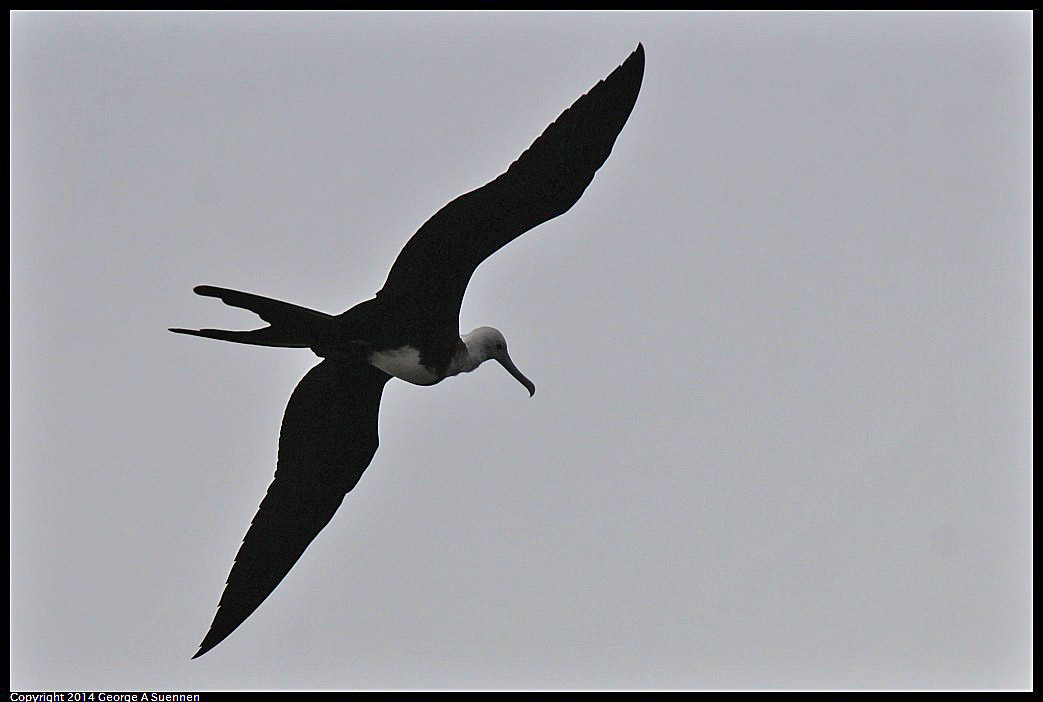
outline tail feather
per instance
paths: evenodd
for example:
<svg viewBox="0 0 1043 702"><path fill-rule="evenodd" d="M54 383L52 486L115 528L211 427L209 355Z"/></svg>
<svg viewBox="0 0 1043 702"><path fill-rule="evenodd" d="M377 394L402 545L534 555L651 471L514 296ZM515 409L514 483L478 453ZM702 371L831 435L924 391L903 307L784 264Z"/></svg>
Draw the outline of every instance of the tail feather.
<svg viewBox="0 0 1043 702"><path fill-rule="evenodd" d="M261 329L246 331L239 331L215 329L204 329L196 330L180 328L169 328L171 332L238 343L275 347L306 348L310 344L301 336L295 337L279 331L273 325Z"/></svg>
<svg viewBox="0 0 1043 702"><path fill-rule="evenodd" d="M227 305L252 311L268 323L268 327L246 331L239 331L215 329L199 329L169 328L171 332L238 343L278 347L305 348L315 346L325 335L333 316L301 306L245 292L211 286L196 286L193 291L200 295L219 298Z"/></svg>
<svg viewBox="0 0 1043 702"><path fill-rule="evenodd" d="M202 285L194 288L194 292L199 295L219 298L227 305L244 309L254 312L265 321L273 325L283 322L297 321L303 317L317 319L332 319L331 315L290 303L240 291L212 286Z"/></svg>

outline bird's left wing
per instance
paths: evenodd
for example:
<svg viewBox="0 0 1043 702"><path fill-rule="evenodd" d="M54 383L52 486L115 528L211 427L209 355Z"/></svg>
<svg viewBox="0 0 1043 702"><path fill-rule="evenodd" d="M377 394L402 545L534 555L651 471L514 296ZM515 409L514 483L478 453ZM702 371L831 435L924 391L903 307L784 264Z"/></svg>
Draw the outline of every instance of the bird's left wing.
<svg viewBox="0 0 1043 702"><path fill-rule="evenodd" d="M327 359L310 370L296 387L286 408L281 429L276 473L238 552L212 624L194 658L207 652L234 631L271 593L330 519L370 462L378 446L377 419L382 390L390 376L364 362Z"/></svg>

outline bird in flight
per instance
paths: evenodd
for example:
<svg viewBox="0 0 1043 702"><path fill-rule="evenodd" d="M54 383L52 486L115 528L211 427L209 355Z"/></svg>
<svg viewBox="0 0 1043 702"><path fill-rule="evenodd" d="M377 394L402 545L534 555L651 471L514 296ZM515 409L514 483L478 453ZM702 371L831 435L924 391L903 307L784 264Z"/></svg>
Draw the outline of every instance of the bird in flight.
<svg viewBox="0 0 1043 702"><path fill-rule="evenodd" d="M433 385L450 376L475 370L485 360L496 360L533 395L536 386L511 361L503 334L488 326L460 335L459 313L466 286L477 266L493 253L532 228L568 211L578 200L608 156L636 102L644 71L644 51L640 44L624 62L562 113L507 170L492 181L451 201L427 221L403 246L380 292L337 316L253 294L214 286L197 286L194 292L255 313L269 326L249 331L171 328L172 332L232 342L275 347L309 348L323 360L306 373L291 395L281 424L276 473L237 553L212 623L193 658L200 657L230 635L271 593L330 519L371 461L378 446L377 419L382 390L392 375L417 385Z"/></svg>

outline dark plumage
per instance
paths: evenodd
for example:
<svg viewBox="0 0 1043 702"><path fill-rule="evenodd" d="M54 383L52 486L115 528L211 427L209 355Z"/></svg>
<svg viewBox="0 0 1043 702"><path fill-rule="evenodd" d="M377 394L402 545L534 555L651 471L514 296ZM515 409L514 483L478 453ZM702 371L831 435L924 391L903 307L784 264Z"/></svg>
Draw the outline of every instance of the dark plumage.
<svg viewBox="0 0 1043 702"><path fill-rule="evenodd" d="M501 333L485 326L461 337L458 318L463 295L474 270L486 258L528 230L565 212L578 200L608 156L635 103L643 76L644 52L640 44L628 59L560 115L500 177L448 203L424 224L404 246L377 296L335 316L258 295L210 286L197 286L195 292L256 313L269 325L252 331L170 329L179 333L234 342L269 346L309 348L325 359L306 374L292 394L282 422L276 474L235 559L213 623L194 658L208 651L235 630L270 594L329 520L370 462L377 448L377 418L382 389L392 375L423 386L474 368L485 360L496 359L531 392L536 388L512 363Z"/></svg>

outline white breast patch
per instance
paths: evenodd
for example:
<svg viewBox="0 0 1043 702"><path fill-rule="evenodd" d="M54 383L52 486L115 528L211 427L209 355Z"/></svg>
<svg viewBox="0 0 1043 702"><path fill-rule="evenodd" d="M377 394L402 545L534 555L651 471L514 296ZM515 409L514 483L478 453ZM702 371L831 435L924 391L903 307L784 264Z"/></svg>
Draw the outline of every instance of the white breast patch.
<svg viewBox="0 0 1043 702"><path fill-rule="evenodd" d="M369 357L369 361L372 365L389 374L414 384L421 385L431 385L437 383L442 378L433 373L420 362L420 355L418 350L410 346L403 346L398 348L372 352Z"/></svg>

